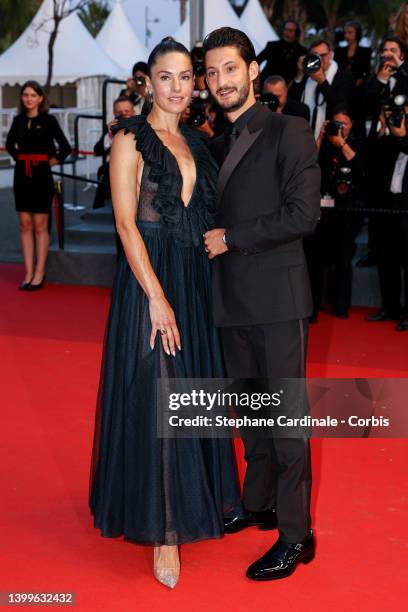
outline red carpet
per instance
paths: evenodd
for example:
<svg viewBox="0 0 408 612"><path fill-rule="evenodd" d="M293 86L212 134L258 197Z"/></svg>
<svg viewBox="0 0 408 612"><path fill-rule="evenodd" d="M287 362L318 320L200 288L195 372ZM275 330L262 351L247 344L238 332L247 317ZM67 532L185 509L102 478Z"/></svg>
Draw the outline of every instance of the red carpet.
<svg viewBox="0 0 408 612"><path fill-rule="evenodd" d="M51 285L34 295L15 290L23 274L20 265L0 265L0 334L2 414L1 468L1 504L0 591L39 592L77 592L77 609L84 611L105 610L116 612L135 610L198 610L355 611L383 612L403 609L408 575L408 508L407 475L408 446L406 440L312 440L314 477L313 516L318 545L315 562L301 567L288 580L266 583L252 583L243 576L246 567L271 545L276 536L253 528L221 540L183 546L181 579L174 592L156 583L151 573L151 550L119 540L102 539L93 527L87 506L88 473L101 344L109 298L107 289ZM364 309L355 309L347 322L323 314L318 325L311 328L308 375L313 376L408 376L408 334L394 332L392 323L372 324L363 323Z"/></svg>

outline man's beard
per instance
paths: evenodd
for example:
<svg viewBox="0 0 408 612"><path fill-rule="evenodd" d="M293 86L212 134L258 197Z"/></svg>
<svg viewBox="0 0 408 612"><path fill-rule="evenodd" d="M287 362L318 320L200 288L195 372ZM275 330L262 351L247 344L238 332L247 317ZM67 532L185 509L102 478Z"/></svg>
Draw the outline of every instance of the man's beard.
<svg viewBox="0 0 408 612"><path fill-rule="evenodd" d="M224 103L217 98L218 103L224 111L229 112L233 112L239 109L244 105L247 100L249 96L250 88L250 82L249 77L247 81L237 92L238 94L238 99L234 102L226 102Z"/></svg>

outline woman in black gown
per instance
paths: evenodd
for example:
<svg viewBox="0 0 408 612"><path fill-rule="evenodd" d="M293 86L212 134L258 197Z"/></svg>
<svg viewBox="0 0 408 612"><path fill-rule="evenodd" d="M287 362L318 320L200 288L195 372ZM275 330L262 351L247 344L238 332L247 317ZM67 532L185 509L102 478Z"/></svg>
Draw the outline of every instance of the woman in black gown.
<svg viewBox="0 0 408 612"><path fill-rule="evenodd" d="M193 128L179 124L180 115L190 101L193 88L192 64L188 50L172 39L164 39L153 51L149 59L149 85L153 93L153 106L149 115L129 118L118 124L111 152L110 176L116 223L125 253L119 260L113 291L105 341L96 419L89 499L95 526L107 537L122 535L137 542L155 545L154 575L163 584L174 588L179 576L178 544L222 536L224 516L240 515L241 509L235 463L230 439L158 439L156 431L156 378L190 377L201 378L224 376L217 332L213 326L210 305L210 265L204 249L202 235L212 226L217 170L205 144L204 136Z"/></svg>
<svg viewBox="0 0 408 612"><path fill-rule="evenodd" d="M20 96L21 111L14 119L6 140L6 149L15 160L14 185L15 202L20 222L20 235L25 268L25 278L19 289L34 291L39 289L43 286L49 242L48 223L54 192L51 166L58 164L70 154L71 148L55 117L49 114L46 109L44 91L36 81L27 81L21 89ZM55 141L59 144L59 151L56 150Z"/></svg>

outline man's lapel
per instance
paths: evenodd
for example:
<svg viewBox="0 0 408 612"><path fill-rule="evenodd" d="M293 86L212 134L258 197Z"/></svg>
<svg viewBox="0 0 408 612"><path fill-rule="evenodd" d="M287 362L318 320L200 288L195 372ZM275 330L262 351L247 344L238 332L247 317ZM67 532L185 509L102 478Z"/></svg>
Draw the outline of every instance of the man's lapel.
<svg viewBox="0 0 408 612"><path fill-rule="evenodd" d="M219 173L217 185L218 203L220 203L226 186L233 172L241 160L261 134L263 130L263 126L266 119L271 111L264 106L260 106L259 110L253 116L245 127L231 150L225 159Z"/></svg>

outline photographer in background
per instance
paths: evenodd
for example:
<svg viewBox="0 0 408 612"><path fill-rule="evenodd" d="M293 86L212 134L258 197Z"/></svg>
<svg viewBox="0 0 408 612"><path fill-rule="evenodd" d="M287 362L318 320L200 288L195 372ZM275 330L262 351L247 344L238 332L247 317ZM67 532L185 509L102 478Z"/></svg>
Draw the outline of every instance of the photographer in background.
<svg viewBox="0 0 408 612"><path fill-rule="evenodd" d="M270 95L271 105L270 104L271 110L288 115L303 117L309 124L310 118L310 112L308 107L301 102L288 98L288 87L284 77L277 75L271 75L264 81L261 100L264 104L268 100L267 96Z"/></svg>
<svg viewBox="0 0 408 612"><path fill-rule="evenodd" d="M351 302L352 274L352 259L355 248L355 240L359 225L359 218L356 213L340 210L336 211L336 208L360 207L364 198L365 186L365 172L364 163L365 139L355 132L349 108L344 105L338 105L333 111L332 120L324 122L317 140L322 177L321 188L323 206L328 203L334 210L322 207L320 220L315 233L304 240L304 244L311 280L314 308L312 322L317 322L317 317L323 298L324 273L326 268L330 268L329 282L328 286L332 295L335 316L343 319L347 319Z"/></svg>
<svg viewBox="0 0 408 612"><path fill-rule="evenodd" d="M266 64L262 69L260 76L262 84L271 75L278 74L282 76L288 85L292 81L297 72L297 64L299 57L307 54L307 49L299 43L301 32L299 24L295 21L289 19L284 24L282 40L276 41L268 42L265 48L257 57L257 61L260 66L266 59Z"/></svg>
<svg viewBox="0 0 408 612"><path fill-rule="evenodd" d="M383 105L379 118L379 129L375 138L371 138L370 145L372 164L370 171L370 186L382 208L408 211L408 132L407 127L408 97L401 94L390 99ZM380 310L366 317L366 321L377 322L388 320L398 320L397 331L408 331L408 215L389 212L372 217L376 220L377 234L377 255L379 280L382 299L382 306ZM401 265L404 271L404 307L401 311Z"/></svg>
<svg viewBox="0 0 408 612"><path fill-rule="evenodd" d="M134 114L138 115L142 113L143 106L146 98L146 86L147 64L144 62L138 62L134 64L132 71L132 76L127 81L127 85L125 89L121 90L120 96L124 96L130 99L134 107Z"/></svg>
<svg viewBox="0 0 408 612"><path fill-rule="evenodd" d="M405 61L406 53L406 48L402 40L395 36L387 36L383 41L380 47L377 66L374 74L368 78L364 88L364 100L366 108L366 115L371 116L371 127L369 133L370 142L373 141L368 150L370 158L368 166L375 169L378 165L376 156L378 132L381 128L380 115L384 104L393 97L400 95L408 95L408 67ZM368 254L357 263L358 266L366 267L377 264L379 244L382 239L382 217L373 215L369 218L368 227ZM370 206L382 208L383 204L383 196L380 197L377 191L373 189L370 193ZM373 179L375 185L377 180L374 172Z"/></svg>
<svg viewBox="0 0 408 612"><path fill-rule="evenodd" d="M361 24L356 21L347 21L344 27L344 38L347 43L347 47L339 46L335 49L334 57L338 64L342 69L350 71L355 80L355 85L351 107L354 118L360 122L360 130L364 130L365 111L364 96L364 85L369 75L371 66L371 48L363 47L359 44L363 35Z"/></svg>
<svg viewBox="0 0 408 612"><path fill-rule="evenodd" d="M289 96L306 104L310 110L311 118L310 123L316 139L318 138L321 128L327 117L331 115L334 107L341 103L349 105L351 101L354 89L354 79L351 73L340 68L333 58L333 53L328 43L322 39L311 44L308 55L300 57L297 66L297 75L289 90Z"/></svg>
<svg viewBox="0 0 408 612"><path fill-rule="evenodd" d="M102 156L105 152L109 154L113 138L111 130L112 126L116 124L119 119L129 117L135 115L134 107L131 100L125 96L120 96L113 102L113 111L114 119L106 125L106 130L93 148L95 156ZM96 190L93 208L99 208L104 206L106 201L111 198L109 175L109 163L108 159L106 164L99 167L97 173L97 180L103 183L98 185Z"/></svg>

